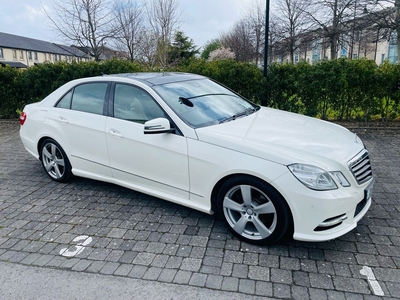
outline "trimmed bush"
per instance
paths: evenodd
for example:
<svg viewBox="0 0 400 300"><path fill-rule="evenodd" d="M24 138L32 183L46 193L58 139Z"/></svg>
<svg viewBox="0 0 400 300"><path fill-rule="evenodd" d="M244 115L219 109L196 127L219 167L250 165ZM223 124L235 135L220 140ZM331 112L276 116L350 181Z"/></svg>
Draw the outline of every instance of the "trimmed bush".
<svg viewBox="0 0 400 300"><path fill-rule="evenodd" d="M325 119L336 120L358 120L367 121L375 119L388 120L399 118L400 114L400 65L385 63L379 67L371 60L353 60L343 59L328 61L322 61L314 65L303 62L295 65L291 64L273 64L269 66L267 79L263 77L263 72L253 64L237 62L233 60L207 61L203 59L189 59L184 63L167 71L196 73L209 77L221 83L250 100L256 103L280 109ZM72 63L61 62L54 64L47 63L19 71L8 67L0 68L0 118L17 118L16 110L21 109L28 103L39 101L60 86L71 80L84 77L99 76L103 74L130 73L148 71L147 67L122 60L111 60L102 62Z"/></svg>

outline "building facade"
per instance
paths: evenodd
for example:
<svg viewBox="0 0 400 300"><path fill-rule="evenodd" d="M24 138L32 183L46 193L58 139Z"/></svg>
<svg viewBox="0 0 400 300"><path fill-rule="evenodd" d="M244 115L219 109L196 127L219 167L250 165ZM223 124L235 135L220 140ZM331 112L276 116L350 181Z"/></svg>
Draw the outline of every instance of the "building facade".
<svg viewBox="0 0 400 300"><path fill-rule="evenodd" d="M54 63L60 61L72 62L73 61L90 61L92 57L75 47L62 45L45 41L0 32L0 66L8 65L17 68L25 68L46 62Z"/></svg>
<svg viewBox="0 0 400 300"><path fill-rule="evenodd" d="M335 58L344 58L355 59L364 58L374 60L378 66L386 61L393 63L398 63L397 42L396 31L388 25L386 18L395 20L394 10L391 8L384 10L371 13L345 22L336 28L328 27L302 33L294 37L281 40L273 45L271 50L272 54L272 61L280 63L291 62L292 58L291 51L293 54L293 62L306 61L310 63L315 63L322 60L332 60L331 45L327 37L334 34L338 34L335 40Z"/></svg>

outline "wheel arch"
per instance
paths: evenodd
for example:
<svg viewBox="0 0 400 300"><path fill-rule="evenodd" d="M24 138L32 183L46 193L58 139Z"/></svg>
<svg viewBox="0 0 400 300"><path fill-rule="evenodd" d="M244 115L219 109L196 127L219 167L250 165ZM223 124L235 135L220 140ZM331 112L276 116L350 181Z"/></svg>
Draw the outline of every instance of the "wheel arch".
<svg viewBox="0 0 400 300"><path fill-rule="evenodd" d="M231 174L226 176L222 178L215 184L211 193L211 209L215 214L218 210L217 207L218 195L219 191L224 184L224 183L233 178L241 177L245 177L258 180L262 182L270 187L284 199L284 203L283 204L287 207L290 217L290 221L288 230L287 235L293 235L294 229L294 220L291 208L284 196L272 185L264 180L256 176L243 173L234 173L236 174Z"/></svg>
<svg viewBox="0 0 400 300"><path fill-rule="evenodd" d="M63 149L65 152L65 149L63 145L56 139L49 135L44 135L38 140L37 145L37 152L39 156L39 160L42 160L41 156L41 152L42 144L43 144L45 140L50 139L58 143ZM70 162L71 161L68 154L66 153L65 153Z"/></svg>

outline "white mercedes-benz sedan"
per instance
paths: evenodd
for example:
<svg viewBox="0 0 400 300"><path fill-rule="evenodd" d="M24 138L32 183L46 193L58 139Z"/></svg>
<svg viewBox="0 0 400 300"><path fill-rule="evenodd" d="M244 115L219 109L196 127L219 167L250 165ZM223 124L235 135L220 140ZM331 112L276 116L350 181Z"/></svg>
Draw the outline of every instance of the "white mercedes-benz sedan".
<svg viewBox="0 0 400 300"><path fill-rule="evenodd" d="M26 105L20 118L20 137L27 151L40 160L48 177L59 182L67 182L73 175L113 183L210 214L218 211L234 235L247 242L257 244L274 243L287 234L300 241L323 241L336 238L352 230L370 207L374 180L367 151L359 137L345 128L313 118L255 105L223 86L203 76L183 73L139 73L111 75L74 80L60 87L40 102Z"/></svg>

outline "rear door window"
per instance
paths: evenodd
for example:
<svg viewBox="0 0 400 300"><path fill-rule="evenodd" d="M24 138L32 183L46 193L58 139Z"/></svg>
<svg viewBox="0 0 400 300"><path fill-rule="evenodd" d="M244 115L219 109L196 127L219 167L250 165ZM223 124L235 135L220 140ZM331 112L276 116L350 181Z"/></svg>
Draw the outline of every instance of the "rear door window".
<svg viewBox="0 0 400 300"><path fill-rule="evenodd" d="M107 82L102 82L100 83L92 83L82 84L76 87L69 92L58 102L57 107L69 109L101 115L105 114L104 113L105 103L108 84Z"/></svg>

